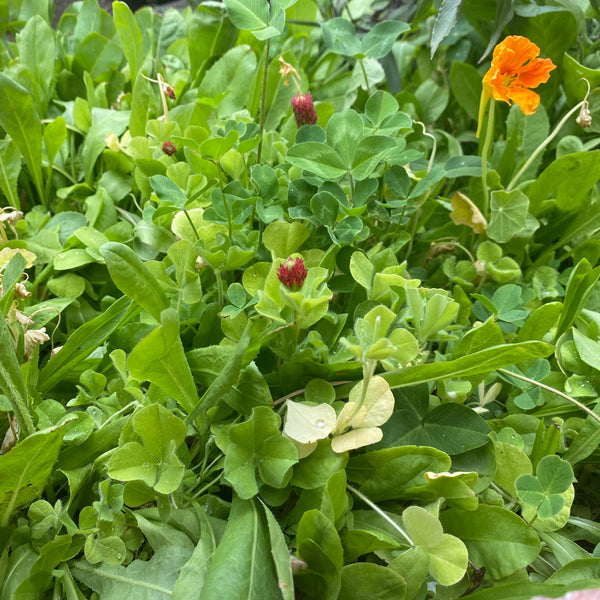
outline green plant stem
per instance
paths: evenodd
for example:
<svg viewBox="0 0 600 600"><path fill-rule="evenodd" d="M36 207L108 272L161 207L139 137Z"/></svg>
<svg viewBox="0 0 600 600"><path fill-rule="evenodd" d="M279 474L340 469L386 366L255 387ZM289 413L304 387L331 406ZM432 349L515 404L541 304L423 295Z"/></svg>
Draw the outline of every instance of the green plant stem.
<svg viewBox="0 0 600 600"><path fill-rule="evenodd" d="M224 303L223 283L221 274L219 270L215 268L215 274L217 286L218 299L218 303L219 307L223 307Z"/></svg>
<svg viewBox="0 0 600 600"><path fill-rule="evenodd" d="M268 75L269 62L270 44L270 38L266 40L265 49L265 62L263 76L260 106L260 129L261 137L258 145L257 154L257 163L261 164L262 146L264 134L264 127L266 107L266 94Z"/></svg>
<svg viewBox="0 0 600 600"><path fill-rule="evenodd" d="M501 368L497 370L511 377L527 382L540 388L555 394L566 400L581 410L585 412L600 424L600 417L584 404L580 402L568 395L554 388L520 374L515 373L509 370Z"/></svg>
<svg viewBox="0 0 600 600"><path fill-rule="evenodd" d="M183 211L191 227L196 238L196 240L200 240L199 235L195 226L192 220L189 215L188 211L185 208Z"/></svg>
<svg viewBox="0 0 600 600"><path fill-rule="evenodd" d="M482 176L483 198L483 208L482 212L484 217L488 220L489 202L489 191L487 181L487 160L492 141L494 128L495 102L493 98L489 102L489 106L488 123L481 156L482 162Z"/></svg>
<svg viewBox="0 0 600 600"><path fill-rule="evenodd" d="M505 190L508 192L512 191L519 180L537 157L557 135L562 127L564 126L568 119L586 103L585 99L571 109L560 121L552 132L536 149L512 179Z"/></svg>
<svg viewBox="0 0 600 600"><path fill-rule="evenodd" d="M218 476L205 485L197 492L193 495L194 500L195 499L199 497L206 491L220 480L222 476L222 472L220 472Z"/></svg>
<svg viewBox="0 0 600 600"><path fill-rule="evenodd" d="M366 89L367 93L370 93L370 87L368 78L366 70L364 66L363 59L358 59L363 74L364 80L365 78Z"/></svg>
<svg viewBox="0 0 600 600"><path fill-rule="evenodd" d="M392 519L381 509L366 496L352 486L347 483L347 489L353 493L376 512L384 519L397 531L403 536L410 546L414 546L414 543L405 531Z"/></svg>

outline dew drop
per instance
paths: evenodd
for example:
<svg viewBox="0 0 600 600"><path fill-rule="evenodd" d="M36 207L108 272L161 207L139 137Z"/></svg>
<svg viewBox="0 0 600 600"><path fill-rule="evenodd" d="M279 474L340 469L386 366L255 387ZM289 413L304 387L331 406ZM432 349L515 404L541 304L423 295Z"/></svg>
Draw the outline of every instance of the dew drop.
<svg viewBox="0 0 600 600"><path fill-rule="evenodd" d="M244 470L246 469L246 465L244 463L242 466L241 464L241 469Z"/></svg>
<svg viewBox="0 0 600 600"><path fill-rule="evenodd" d="M144 462L143 465L144 468L148 468L150 467L150 463L148 462Z"/></svg>
<svg viewBox="0 0 600 600"><path fill-rule="evenodd" d="M315 424L316 424L317 427L322 428L324 427L325 423L326 422L322 419L318 419Z"/></svg>
<svg viewBox="0 0 600 600"><path fill-rule="evenodd" d="M264 461L264 459L263 458L259 458L258 461L259 463L263 463Z"/></svg>
<svg viewBox="0 0 600 600"><path fill-rule="evenodd" d="M121 561L123 558L122 554L121 553L117 553L116 556L117 560Z"/></svg>

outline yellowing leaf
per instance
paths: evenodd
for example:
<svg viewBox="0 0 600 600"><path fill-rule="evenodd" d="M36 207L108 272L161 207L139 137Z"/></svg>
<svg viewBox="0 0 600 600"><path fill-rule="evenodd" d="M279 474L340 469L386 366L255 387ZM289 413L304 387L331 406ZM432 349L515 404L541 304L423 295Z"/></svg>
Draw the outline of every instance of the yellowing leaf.
<svg viewBox="0 0 600 600"><path fill-rule="evenodd" d="M370 428L366 428L354 429L342 435L333 438L331 445L333 451L337 453L341 453L375 443L379 442L383 438L383 433L381 429L377 427L372 427Z"/></svg>
<svg viewBox="0 0 600 600"><path fill-rule="evenodd" d="M25 268L30 268L37 257L34 253L28 250L20 248L3 248L0 252L0 269L4 268L16 254L21 254L27 263Z"/></svg>
<svg viewBox="0 0 600 600"><path fill-rule="evenodd" d="M457 225L466 225L472 229L476 234L484 233L487 229L487 221L476 205L465 195L457 191L452 198L451 203L453 210L450 214L451 220Z"/></svg>
<svg viewBox="0 0 600 600"><path fill-rule="evenodd" d="M386 380L379 376L373 376L369 381L365 398L360 411L355 415L350 424L353 428L364 427L375 427L384 424L392 415L394 408L394 397L389 385ZM352 389L349 395L349 403L356 403L360 402L363 388L363 382L361 381Z"/></svg>
<svg viewBox="0 0 600 600"><path fill-rule="evenodd" d="M305 443L301 443L293 439L291 439L298 453L298 459L304 458L308 456L314 452L318 445L318 442Z"/></svg>
<svg viewBox="0 0 600 600"><path fill-rule="evenodd" d="M284 435L301 444L310 444L327 437L334 429L336 425L336 412L332 406L324 403L316 406L312 406L288 400L287 405L287 411L284 428Z"/></svg>

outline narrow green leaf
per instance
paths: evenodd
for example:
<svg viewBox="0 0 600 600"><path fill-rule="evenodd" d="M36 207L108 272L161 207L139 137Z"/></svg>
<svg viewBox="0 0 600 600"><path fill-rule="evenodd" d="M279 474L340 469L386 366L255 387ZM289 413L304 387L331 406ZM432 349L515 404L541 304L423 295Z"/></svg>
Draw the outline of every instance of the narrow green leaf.
<svg viewBox="0 0 600 600"><path fill-rule="evenodd" d="M168 307L168 301L160 284L132 249L125 245L117 242L109 242L101 246L100 251L106 262L109 272L114 283L125 295L132 299L159 321L161 311Z"/></svg>
<svg viewBox="0 0 600 600"><path fill-rule="evenodd" d="M190 553L188 549L176 546L160 548L149 561L135 560L126 567L101 565L92 565L85 560L79 560L72 563L71 572L77 579L96 592L104 600L121 600L125 598L129 600L169 600L172 596L171 592L183 564L188 560Z"/></svg>
<svg viewBox="0 0 600 600"><path fill-rule="evenodd" d="M139 312L139 307L132 308L130 299L125 296L116 301L102 314L81 326L70 335L62 348L44 367L40 373L38 388L42 394L50 390L61 382L68 378L69 371L73 369L96 348L102 344L116 330L123 325Z"/></svg>
<svg viewBox="0 0 600 600"><path fill-rule="evenodd" d="M445 362L418 365L382 374L392 388L437 380L446 378L465 377L486 373L527 360L549 356L553 351L553 346L544 342L532 341L527 341L522 343L506 344L485 349L457 359Z"/></svg>
<svg viewBox="0 0 600 600"><path fill-rule="evenodd" d="M5 527L14 511L19 508L28 505L43 491L59 453L64 432L64 426L50 431L38 432L33 434L21 441L9 452L0 457L0 526Z"/></svg>
<svg viewBox="0 0 600 600"><path fill-rule="evenodd" d="M277 582L277 577L270 551L270 546L267 529L262 515L255 500L241 500L235 495L223 537L215 553L206 577L199 600L282 600L282 595Z"/></svg>
<svg viewBox="0 0 600 600"><path fill-rule="evenodd" d="M482 78L477 69L470 64L454 61L452 64L450 72L450 81L453 94L460 105L472 119L476 120L478 116L479 105L482 87Z"/></svg>
<svg viewBox="0 0 600 600"><path fill-rule="evenodd" d="M56 52L55 45L55 33L48 23L37 14L27 22L18 37L19 57L20 63L26 67L32 75L34 80L40 87L43 95L41 99L45 105L49 98L50 85L54 76L55 56Z"/></svg>
<svg viewBox="0 0 600 600"><path fill-rule="evenodd" d="M133 83L136 80L138 73L141 68L144 57L144 48L141 30L136 19L128 5L118 0L113 3L113 18L122 47L130 68L130 78Z"/></svg>
<svg viewBox="0 0 600 600"><path fill-rule="evenodd" d="M282 600L294 600L295 596L294 589L294 583L290 555L286 541L280 526L273 514L265 504L261 502L267 521L267 525L271 548L271 555L274 563L278 578L278 585L280 589Z"/></svg>
<svg viewBox="0 0 600 600"><path fill-rule="evenodd" d="M142 381L146 380L154 383L175 399L189 415L198 406L198 393L184 351L179 332L179 320L177 312L173 309L165 309L160 316L161 325L152 331L136 345L130 354L127 362L128 368L133 376Z"/></svg>
<svg viewBox="0 0 600 600"><path fill-rule="evenodd" d="M443 0L434 24L432 33L430 58L432 59L440 44L450 33L456 24L458 16L463 0Z"/></svg>
<svg viewBox="0 0 600 600"><path fill-rule="evenodd" d="M34 430L33 422L28 411L28 398L25 385L14 348L12 336L3 316L0 313L0 391L8 398L11 403L12 409L15 414L20 429L27 435L31 434Z"/></svg>
<svg viewBox="0 0 600 600"><path fill-rule="evenodd" d="M251 327L248 325L240 338L235 350L219 374L206 391L193 411L190 412L186 418L186 424L194 421L201 435L205 434L208 429L208 420L206 415L207 411L218 403L226 392L230 390L232 386L236 384L239 378L240 372L244 363L244 356L251 342Z"/></svg>
<svg viewBox="0 0 600 600"><path fill-rule="evenodd" d="M200 538L196 546L192 555L182 569L173 589L173 593L172 600L190 600L190 590L194 590L195 594L199 596L205 581L209 566L216 548L216 542L214 533L207 515L200 507L195 509L201 525L201 531Z"/></svg>
<svg viewBox="0 0 600 600"><path fill-rule="evenodd" d="M40 198L44 198L44 189L42 177L42 129L39 115L34 105L33 99L30 93L4 73L0 73L0 125L12 139L20 151L33 179L37 191Z"/></svg>

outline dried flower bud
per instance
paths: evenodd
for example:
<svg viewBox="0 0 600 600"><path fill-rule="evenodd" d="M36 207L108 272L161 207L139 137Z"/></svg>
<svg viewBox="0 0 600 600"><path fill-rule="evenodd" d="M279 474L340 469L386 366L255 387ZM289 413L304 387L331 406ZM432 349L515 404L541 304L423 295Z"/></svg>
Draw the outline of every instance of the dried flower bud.
<svg viewBox="0 0 600 600"><path fill-rule="evenodd" d="M176 153L177 150L175 146L172 142L168 141L167 141L163 144L162 148L163 152L170 156L171 156Z"/></svg>
<svg viewBox="0 0 600 600"><path fill-rule="evenodd" d="M23 211L14 210L7 212L0 212L0 222L6 222L11 226L15 225L17 221L21 220L23 217Z"/></svg>
<svg viewBox="0 0 600 600"><path fill-rule="evenodd" d="M32 295L32 293L28 291L24 285L24 284L18 282L18 283L15 284L15 297L19 299L23 299L28 297Z"/></svg>
<svg viewBox="0 0 600 600"><path fill-rule="evenodd" d="M280 281L282 283L291 290L296 291L301 289L307 275L307 272L302 258L296 257L298 258L290 258L281 264L278 269L277 274Z"/></svg>
<svg viewBox="0 0 600 600"><path fill-rule="evenodd" d="M201 270L205 269L208 264L206 260L200 256L196 259L195 263L195 267L197 270Z"/></svg>
<svg viewBox="0 0 600 600"><path fill-rule="evenodd" d="M3 441L0 450L0 455L4 454L11 450L17 443L18 439L18 423L16 418L14 416L11 420L9 416L9 426L7 430Z"/></svg>
<svg viewBox="0 0 600 600"><path fill-rule="evenodd" d="M313 125L317 123L317 116L310 92L304 93L306 94L298 93L291 101L296 122L299 127L306 124Z"/></svg>
<svg viewBox="0 0 600 600"><path fill-rule="evenodd" d="M17 309L15 313L16 321L24 328L35 326L35 322L25 313Z"/></svg>
<svg viewBox="0 0 600 600"><path fill-rule="evenodd" d="M174 93L174 88L170 85L166 85L164 89L165 94L171 99L175 100L176 98L175 91Z"/></svg>
<svg viewBox="0 0 600 600"><path fill-rule="evenodd" d="M297 574L308 569L308 564L303 560L295 555L291 555L290 559L291 561L291 565L293 574Z"/></svg>
<svg viewBox="0 0 600 600"><path fill-rule="evenodd" d="M577 124L582 128L586 128L591 127L592 123L592 117L588 106L586 102L582 106L578 116L576 119Z"/></svg>
<svg viewBox="0 0 600 600"><path fill-rule="evenodd" d="M46 334L45 326L38 330L27 330L24 335L24 350L25 360L28 361L31 357L37 345L46 342L51 338Z"/></svg>

